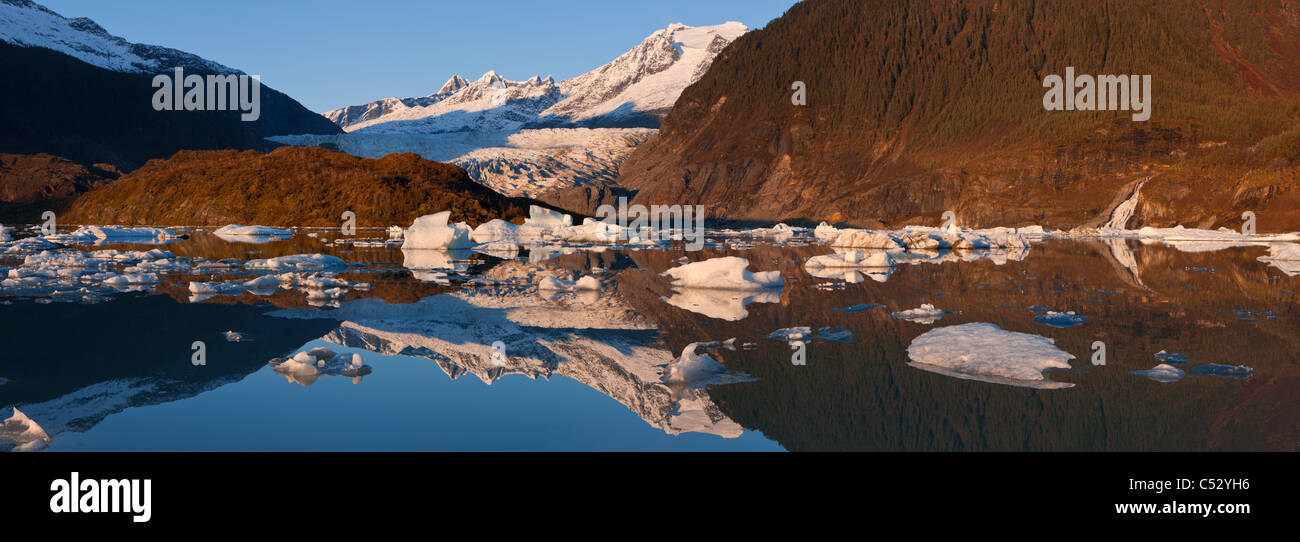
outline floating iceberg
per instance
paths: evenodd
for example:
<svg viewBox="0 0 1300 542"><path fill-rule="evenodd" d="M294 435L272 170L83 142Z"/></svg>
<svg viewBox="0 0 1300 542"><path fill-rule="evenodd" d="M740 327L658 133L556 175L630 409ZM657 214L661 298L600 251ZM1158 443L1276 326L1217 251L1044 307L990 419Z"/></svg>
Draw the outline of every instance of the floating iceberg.
<svg viewBox="0 0 1300 542"><path fill-rule="evenodd" d="M662 382L669 384L683 385L689 388L701 388L708 385L721 384L751 380L747 375L729 372L725 366L706 354L698 354L696 349L711 343L698 343L687 344L679 358L668 363L664 368Z"/></svg>
<svg viewBox="0 0 1300 542"><path fill-rule="evenodd" d="M1162 350L1154 355L1155 358L1163 363L1184 364L1188 363L1188 359L1185 354L1177 353L1169 353L1164 350Z"/></svg>
<svg viewBox="0 0 1300 542"><path fill-rule="evenodd" d="M920 232L910 232L902 235L902 243L910 250L936 250L946 248L950 248L950 242L944 236Z"/></svg>
<svg viewBox="0 0 1300 542"><path fill-rule="evenodd" d="M716 258L688 264L668 270L663 275L673 278L673 288L704 288L734 290L759 290L783 287L779 271L773 271L753 273L747 269L749 263L747 259L732 256Z"/></svg>
<svg viewBox="0 0 1300 542"><path fill-rule="evenodd" d="M811 257L805 264L805 269L834 268L887 268L896 265L896 261L890 253L882 251L865 252L858 250L848 250L840 253L824 255Z"/></svg>
<svg viewBox="0 0 1300 542"><path fill-rule="evenodd" d="M920 307L892 313L891 317L928 325L938 321L949 312L937 308L931 304L922 304Z"/></svg>
<svg viewBox="0 0 1300 542"><path fill-rule="evenodd" d="M285 376L288 381L305 386L312 385L320 376L331 375L340 375L353 378L354 383L360 383L360 377L372 372L371 367L364 364L361 354L339 354L328 348L319 347L305 351L301 351L290 357L272 359L269 363L277 373Z"/></svg>
<svg viewBox="0 0 1300 542"><path fill-rule="evenodd" d="M832 241L840 235L841 230L825 222L821 222L814 230L814 237L819 240Z"/></svg>
<svg viewBox="0 0 1300 542"><path fill-rule="evenodd" d="M1163 363L1147 370L1143 370L1131 371L1130 374L1142 376L1151 380L1164 383L1176 382L1182 379L1185 373L1184 371L1173 366Z"/></svg>
<svg viewBox="0 0 1300 542"><path fill-rule="evenodd" d="M70 233L46 236L47 239L57 241L84 242L138 242L143 243L156 242L179 238L178 234L169 229L146 227L117 227L95 226L82 226Z"/></svg>
<svg viewBox="0 0 1300 542"><path fill-rule="evenodd" d="M252 339L248 334L232 330L223 331L223 336L227 342L242 342L251 341Z"/></svg>
<svg viewBox="0 0 1300 542"><path fill-rule="evenodd" d="M244 291L244 286L240 284L234 284L222 282L192 282L189 283L188 289L192 294L201 295L238 295Z"/></svg>
<svg viewBox="0 0 1300 542"><path fill-rule="evenodd" d="M766 338L788 342L801 342L819 339L841 342L852 342L852 333L841 327L826 327L818 328L815 333L809 326L798 326L794 327L779 329L769 334Z"/></svg>
<svg viewBox="0 0 1300 542"><path fill-rule="evenodd" d="M600 289L602 285L600 281L594 277L587 275L577 280L576 282L549 276L542 278L538 284L539 291L596 291Z"/></svg>
<svg viewBox="0 0 1300 542"><path fill-rule="evenodd" d="M1006 331L991 323L971 323L933 329L917 337L908 347L909 366L954 377L1008 385L1047 389L1072 388L1072 383L1051 382L1044 377L1044 371L1052 369L1070 369L1069 362L1076 357L1055 347L1053 339L1036 335Z"/></svg>
<svg viewBox="0 0 1300 542"><path fill-rule="evenodd" d="M535 205L530 205L529 212L529 217L525 219L524 225L542 229L551 230L569 227L573 225L572 216L570 215Z"/></svg>
<svg viewBox="0 0 1300 542"><path fill-rule="evenodd" d="M905 249L898 241L888 234L863 230L845 230L838 234L830 246L838 248L853 248L900 251Z"/></svg>
<svg viewBox="0 0 1300 542"><path fill-rule="evenodd" d="M476 243L510 244L519 245L521 237L520 227L512 223L499 219L494 219L480 225L471 232L470 239Z"/></svg>
<svg viewBox="0 0 1300 542"><path fill-rule="evenodd" d="M1073 311L1063 313L1054 311L1048 311L1033 318L1035 322L1057 328L1066 328L1082 324L1086 321L1086 317L1077 314Z"/></svg>
<svg viewBox="0 0 1300 542"><path fill-rule="evenodd" d="M1174 247L1183 252L1206 252L1242 246L1257 246L1268 243L1300 241L1300 233L1247 235L1225 228L1210 230L1187 228L1179 225L1172 228L1145 227L1137 231L1136 235L1146 243L1157 241Z"/></svg>
<svg viewBox="0 0 1300 542"><path fill-rule="evenodd" d="M126 273L111 277L103 281L103 284L111 286L124 286L148 284L155 284L159 282L158 276L153 273Z"/></svg>
<svg viewBox="0 0 1300 542"><path fill-rule="evenodd" d="M339 258L332 256L320 254L300 254L267 259L251 260L244 265L249 269L254 269L278 271L314 271L346 268L347 264Z"/></svg>
<svg viewBox="0 0 1300 542"><path fill-rule="evenodd" d="M263 275L263 276L248 280L240 286L257 295L266 295L274 292L279 289L281 283L281 279L274 275Z"/></svg>
<svg viewBox="0 0 1300 542"><path fill-rule="evenodd" d="M217 229L212 233L227 242L261 243L293 237L293 231L256 225L250 226L232 224Z"/></svg>
<svg viewBox="0 0 1300 542"><path fill-rule="evenodd" d="M565 228L555 232L562 240L573 243L611 244L617 242L620 236L621 229L617 225L588 218L582 225Z"/></svg>
<svg viewBox="0 0 1300 542"><path fill-rule="evenodd" d="M435 250L466 249L470 248L473 244L470 238L471 229L465 223L448 224L451 211L445 211L434 214L422 216L414 220L411 227L404 231L402 249L431 249Z"/></svg>

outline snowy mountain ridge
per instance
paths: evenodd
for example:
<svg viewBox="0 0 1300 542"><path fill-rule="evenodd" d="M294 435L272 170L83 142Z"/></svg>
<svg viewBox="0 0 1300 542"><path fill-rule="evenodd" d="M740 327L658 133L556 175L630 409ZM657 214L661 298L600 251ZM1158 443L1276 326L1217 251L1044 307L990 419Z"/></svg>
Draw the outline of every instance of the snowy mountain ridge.
<svg viewBox="0 0 1300 542"><path fill-rule="evenodd" d="M29 0L0 0L0 40L21 46L46 48L66 54L92 65L118 72L145 74L157 74L179 66L192 71L226 74L243 74L240 71L186 52L161 46L133 43L111 34L92 20L82 17L69 19Z"/></svg>
<svg viewBox="0 0 1300 542"><path fill-rule="evenodd" d="M647 37L638 45L607 64L579 76L556 83L552 77L535 76L523 81L511 81L490 70L472 83L458 75L454 76L435 93L421 97L384 99L329 111L323 114L348 132L430 134L461 131L512 131L530 127L560 127L578 125L609 127L655 127L683 90L703 75L719 52L748 29L743 23L728 22L721 25L694 27L676 23Z"/></svg>

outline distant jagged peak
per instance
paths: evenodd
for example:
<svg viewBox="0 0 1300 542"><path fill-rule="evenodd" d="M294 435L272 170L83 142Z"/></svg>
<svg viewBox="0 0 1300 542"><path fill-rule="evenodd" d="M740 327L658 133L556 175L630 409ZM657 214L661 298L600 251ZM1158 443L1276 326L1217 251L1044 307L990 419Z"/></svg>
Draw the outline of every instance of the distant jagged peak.
<svg viewBox="0 0 1300 542"><path fill-rule="evenodd" d="M495 70L489 70L482 75L479 79L474 82L477 84L484 84L498 86L503 86L510 82L509 81L495 72Z"/></svg>
<svg viewBox="0 0 1300 542"><path fill-rule="evenodd" d="M405 98L396 103L373 102L326 112L326 116L349 131L373 128L375 132L408 133L439 133L451 131L497 130L533 123L546 126L599 122L606 126L657 126L659 118L669 110L683 89L700 78L720 51L749 29L743 23L728 22L717 25L693 27L679 22L655 31L613 60L584 74L558 82L552 75L531 77L522 81L511 81L491 69L472 82L455 75L436 93L420 98ZM456 111L444 121L436 118Z"/></svg>
<svg viewBox="0 0 1300 542"><path fill-rule="evenodd" d="M448 79L446 83L435 93L439 95L444 94L448 94L456 92L469 85L469 81L457 74Z"/></svg>

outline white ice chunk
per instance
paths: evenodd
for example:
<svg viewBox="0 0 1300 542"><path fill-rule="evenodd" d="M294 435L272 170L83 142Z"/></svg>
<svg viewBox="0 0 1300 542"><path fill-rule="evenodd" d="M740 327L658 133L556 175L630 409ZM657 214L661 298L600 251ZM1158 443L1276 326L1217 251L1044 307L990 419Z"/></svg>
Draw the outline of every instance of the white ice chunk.
<svg viewBox="0 0 1300 542"><path fill-rule="evenodd" d="M470 238L471 229L465 223L448 224L451 211L444 211L435 214L422 216L414 220L412 227L404 231L403 249L431 249L435 250L466 249L472 246Z"/></svg>
<svg viewBox="0 0 1300 542"><path fill-rule="evenodd" d="M346 268L347 264L339 258L333 256L318 254L301 254L297 255L285 256L267 259L252 260L246 263L247 269L255 269L279 271L314 271Z"/></svg>
<svg viewBox="0 0 1300 542"><path fill-rule="evenodd" d="M693 384L705 382L716 376L727 372L726 367L714 360L708 354L696 354L696 348L702 343L691 343L685 347L680 357L666 366L664 382Z"/></svg>
<svg viewBox="0 0 1300 542"><path fill-rule="evenodd" d="M949 312L937 308L931 304L922 304L920 307L892 313L892 317L926 325L935 323Z"/></svg>
<svg viewBox="0 0 1300 542"><path fill-rule="evenodd" d="M524 225L548 229L553 229L566 228L573 225L573 221L572 216L549 209L535 205L531 205L529 209L529 217L525 219Z"/></svg>
<svg viewBox="0 0 1300 542"><path fill-rule="evenodd" d="M1046 389L1065 388L1074 384L1047 381L1042 372L1051 369L1070 369L1069 363L1075 356L1056 347L1053 339L1036 335L1006 331L991 323L971 323L933 329L917 337L908 348L911 366L955 377L1004 384Z"/></svg>
<svg viewBox="0 0 1300 542"><path fill-rule="evenodd" d="M773 271L753 273L747 269L749 263L747 259L732 256L716 258L688 264L668 270L663 274L674 279L672 285L676 288L704 288L738 290L759 290L782 287L783 283L779 271Z"/></svg>
<svg viewBox="0 0 1300 542"><path fill-rule="evenodd" d="M1162 363L1151 369L1145 370L1132 371L1131 374L1142 376L1151 380L1164 383L1176 382L1182 379L1185 374L1183 370L1177 368L1171 365Z"/></svg>
<svg viewBox="0 0 1300 542"><path fill-rule="evenodd" d="M587 275L589 276L584 276L576 281L573 286L573 290L588 290L592 291L601 289L602 282L594 277Z"/></svg>
<svg viewBox="0 0 1300 542"><path fill-rule="evenodd" d="M898 241L888 234L862 230L843 230L830 245L839 248L853 248L900 251L905 249Z"/></svg>
<svg viewBox="0 0 1300 542"><path fill-rule="evenodd" d="M894 266L896 262L892 255L884 251L872 251L848 250L840 253L811 257L805 264L805 269L832 268L886 268Z"/></svg>

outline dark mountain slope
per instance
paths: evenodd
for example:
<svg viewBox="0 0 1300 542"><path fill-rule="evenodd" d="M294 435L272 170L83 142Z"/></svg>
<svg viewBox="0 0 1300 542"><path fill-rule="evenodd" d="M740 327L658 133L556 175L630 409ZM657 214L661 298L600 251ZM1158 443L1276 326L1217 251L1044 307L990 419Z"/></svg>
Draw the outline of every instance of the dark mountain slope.
<svg viewBox="0 0 1300 542"><path fill-rule="evenodd" d="M105 185L118 177L120 173L111 166L103 164L89 167L58 157L47 154L24 155L20 154L0 154L0 224L25 223L39 222L44 211L61 212L79 195L97 187Z"/></svg>

